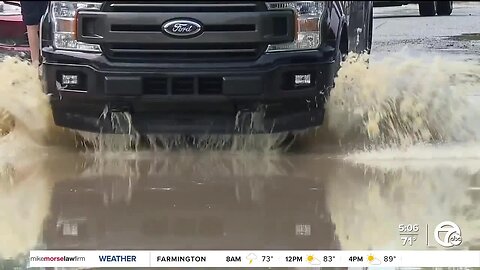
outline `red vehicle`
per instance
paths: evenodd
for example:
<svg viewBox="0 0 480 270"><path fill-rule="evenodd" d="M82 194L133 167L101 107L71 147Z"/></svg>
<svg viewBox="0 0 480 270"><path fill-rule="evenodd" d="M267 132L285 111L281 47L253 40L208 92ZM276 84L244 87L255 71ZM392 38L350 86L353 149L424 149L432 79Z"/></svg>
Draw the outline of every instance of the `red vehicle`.
<svg viewBox="0 0 480 270"><path fill-rule="evenodd" d="M29 51L28 41L26 31L26 27L22 19L21 11L19 2L15 1L2 1L0 4L0 54L14 54L27 55Z"/></svg>

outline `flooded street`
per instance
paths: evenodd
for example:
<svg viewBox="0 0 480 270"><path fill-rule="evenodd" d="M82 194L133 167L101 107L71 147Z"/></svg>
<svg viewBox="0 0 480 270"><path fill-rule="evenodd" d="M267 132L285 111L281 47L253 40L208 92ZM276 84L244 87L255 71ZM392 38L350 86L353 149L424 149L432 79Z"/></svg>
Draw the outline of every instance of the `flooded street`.
<svg viewBox="0 0 480 270"><path fill-rule="evenodd" d="M116 136L77 134L53 126L47 99L43 94L34 68L9 58L0 63L0 260L0 269L23 269L30 249L142 249L146 250L179 249L290 249L303 250L349 249L446 250L433 239L432 231L441 221L452 220L462 229L462 243L457 249L480 249L480 32L480 4L458 3L450 17L419 17L416 5L375 9L372 57L368 64L364 56L351 56L341 70L328 104L326 122L320 129L301 133L288 151L271 150L275 137L248 136L241 138L201 138L185 147L177 138L149 138L148 142L140 142L133 136ZM419 234L405 244L399 231L399 224L419 224Z"/></svg>

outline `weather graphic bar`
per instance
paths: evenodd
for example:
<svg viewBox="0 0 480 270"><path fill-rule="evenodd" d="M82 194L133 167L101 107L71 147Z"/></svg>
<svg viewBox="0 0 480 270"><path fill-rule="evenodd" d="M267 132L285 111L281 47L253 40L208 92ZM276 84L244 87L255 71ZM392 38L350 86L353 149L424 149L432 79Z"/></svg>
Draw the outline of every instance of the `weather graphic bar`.
<svg viewBox="0 0 480 270"><path fill-rule="evenodd" d="M168 251L108 250L86 251L71 251L53 250L47 251L35 250L30 252L29 267L93 267L97 268L108 267L239 267L480 267L480 251L370 251L366 250L360 251L269 251L265 250L249 251L223 251L212 250L208 251Z"/></svg>

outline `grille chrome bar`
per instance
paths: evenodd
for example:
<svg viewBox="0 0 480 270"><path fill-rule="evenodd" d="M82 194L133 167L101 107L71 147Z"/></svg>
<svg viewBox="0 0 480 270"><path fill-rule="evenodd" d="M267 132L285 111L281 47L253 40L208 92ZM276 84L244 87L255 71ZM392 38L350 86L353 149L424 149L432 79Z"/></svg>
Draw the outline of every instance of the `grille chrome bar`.
<svg viewBox="0 0 480 270"><path fill-rule="evenodd" d="M116 12L133 12L131 11L140 12L194 12L198 11L203 12L251 12L255 11L266 10L265 3L260 1L254 2L221 3L203 2L201 1L188 3L180 1L172 2L174 1L147 1L132 3L125 2L107 3L103 6L105 10Z"/></svg>

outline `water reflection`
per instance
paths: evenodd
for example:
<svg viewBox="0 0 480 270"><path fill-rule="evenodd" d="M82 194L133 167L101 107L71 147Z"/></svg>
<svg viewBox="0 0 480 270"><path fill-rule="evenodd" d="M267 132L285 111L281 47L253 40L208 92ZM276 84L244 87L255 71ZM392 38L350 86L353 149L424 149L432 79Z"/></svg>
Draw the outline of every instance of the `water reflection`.
<svg viewBox="0 0 480 270"><path fill-rule="evenodd" d="M109 249L113 248L138 249L302 249L339 248L334 236L334 228L326 208L324 183L301 173L295 173L295 160L287 158L259 156L196 155L192 153L179 153L153 159L143 158L108 160L93 164L81 177L57 183L53 192L51 213L45 227L45 243L48 248L57 249L79 248L84 249ZM105 165L110 168L101 173Z"/></svg>
<svg viewBox="0 0 480 270"><path fill-rule="evenodd" d="M474 248L478 241L480 222L478 187L480 183L479 171L441 164L418 168L405 166L398 162L393 166L353 165L342 160L303 155L276 155L178 152L174 153L128 153L111 156L49 154L29 163L25 157L21 162L6 162L1 166L0 205L0 254L3 259L16 258L34 248L59 249L396 249L404 248L415 249L440 248L432 241L427 248L425 231L421 231L417 242L411 247L403 247L398 233L398 223L428 224L432 227L444 220L453 220L462 228L463 242L461 249Z"/></svg>
<svg viewBox="0 0 480 270"><path fill-rule="evenodd" d="M61 155L55 150L37 149L33 151L23 151L14 156L2 155L0 159L0 269L24 269L24 259L20 256L27 254L29 250L36 248L42 240L43 224L50 211L52 194L51 190L56 181L74 173L77 171L74 157L62 151Z"/></svg>
<svg viewBox="0 0 480 270"><path fill-rule="evenodd" d="M438 223L447 220L455 221L461 228L464 242L460 248L473 248L480 238L480 211L478 207L478 202L480 198L477 188L480 183L480 166L475 170L466 163L460 164L450 161L443 160L437 163L434 159L424 163L418 161L412 162L393 161L384 163L369 162L368 165L346 166L341 171L337 171L336 176L339 181L329 181L328 192L329 211L336 226L336 233L343 249L416 249L420 250L441 248L433 239L433 230ZM411 246L403 246L398 231L398 224L419 224L421 229L416 242ZM427 247L426 225L430 228Z"/></svg>

